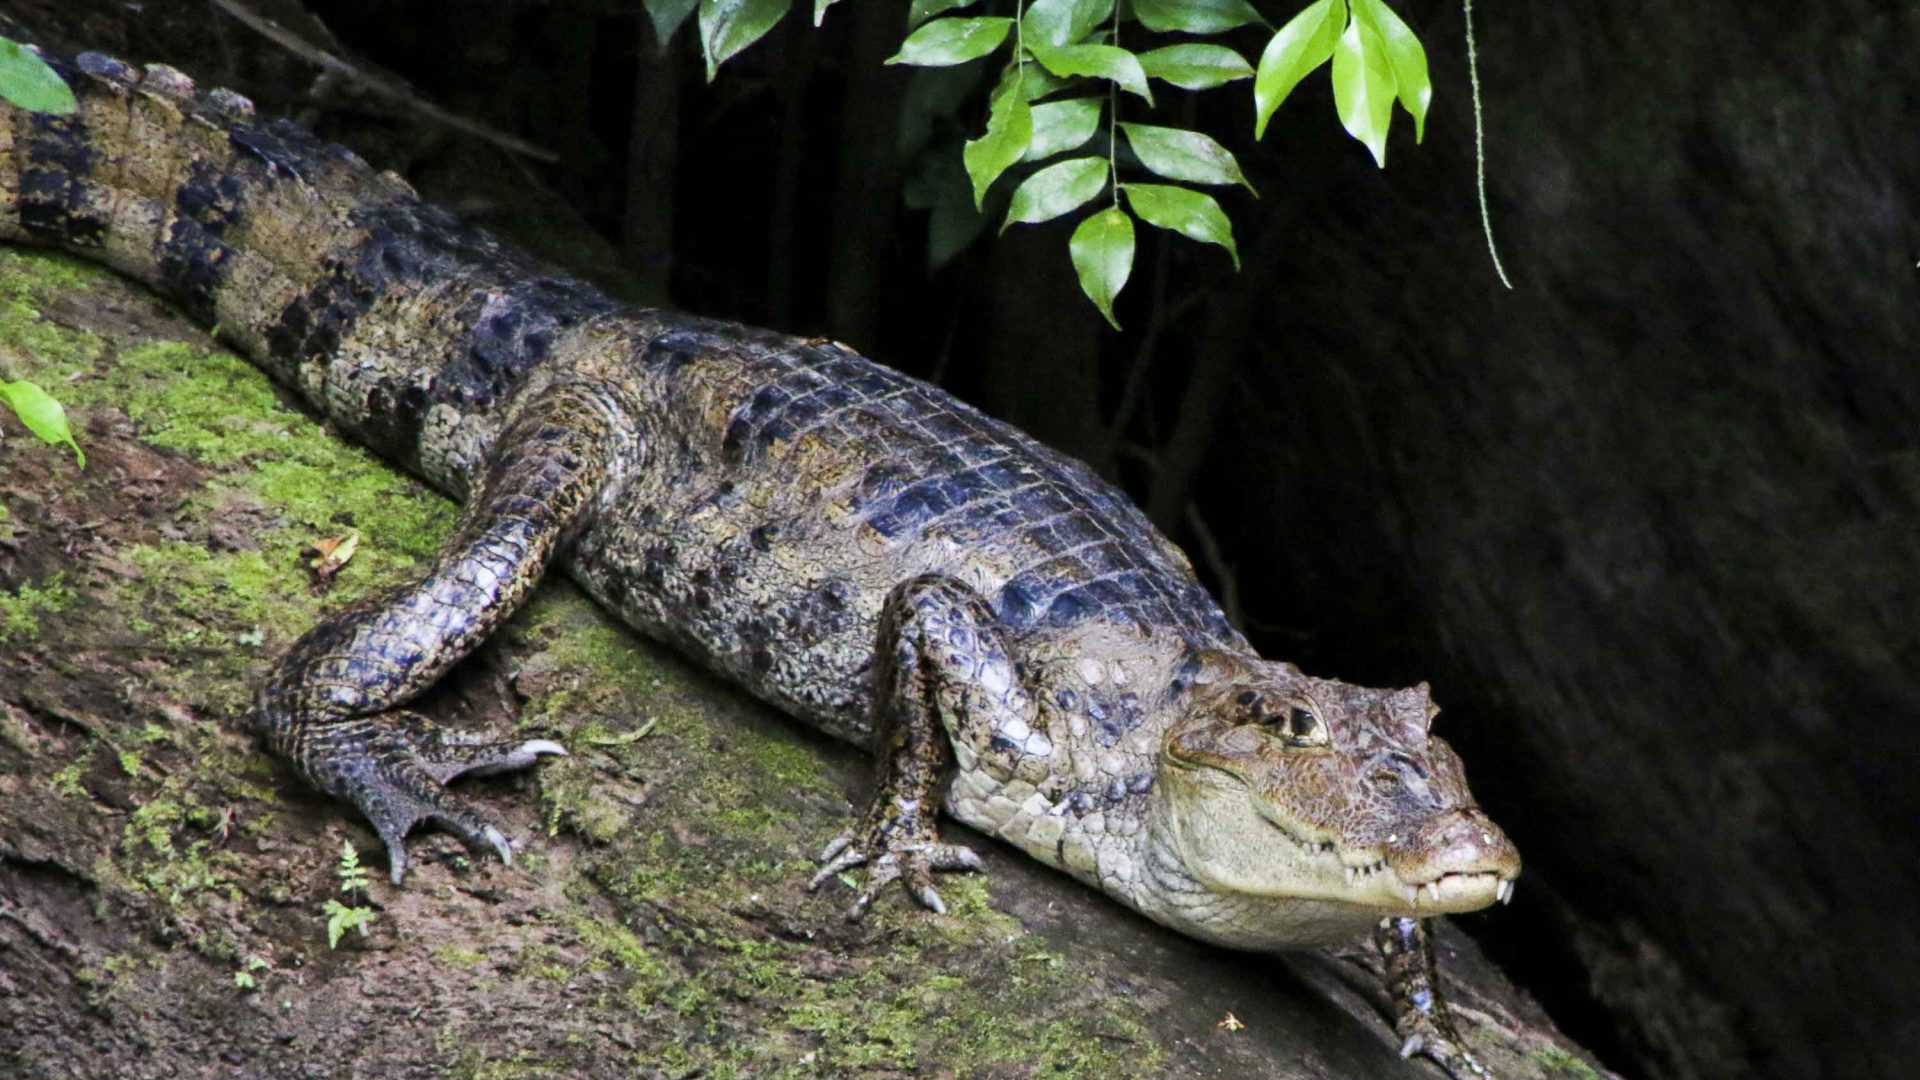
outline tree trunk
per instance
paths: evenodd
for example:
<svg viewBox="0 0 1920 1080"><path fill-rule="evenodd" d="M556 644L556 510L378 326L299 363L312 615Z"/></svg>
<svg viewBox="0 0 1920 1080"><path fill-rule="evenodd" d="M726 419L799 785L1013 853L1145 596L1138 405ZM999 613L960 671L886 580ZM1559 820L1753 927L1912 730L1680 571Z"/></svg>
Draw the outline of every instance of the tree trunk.
<svg viewBox="0 0 1920 1080"><path fill-rule="evenodd" d="M1283 960L1228 954L1165 933L1063 877L950 825L987 856L989 874L946 884L949 918L888 902L859 925L843 920L844 894L808 895L809 854L847 823L870 770L862 756L771 713L615 626L570 588L555 582L419 707L447 725L517 730L563 741L573 756L465 788L507 822L521 853L514 869L472 859L446 836L417 837L407 887L386 885L372 833L348 810L309 791L246 734L250 681L320 613L394 581L435 548L453 508L286 407L262 376L130 285L57 257L0 251L0 363L65 397L89 457L86 471L10 426L0 447L0 1071L20 1077L567 1075L1065 1076L1432 1077L1431 1067L1402 1061L1382 1019L1371 954L1306 953ZM1474 1047L1509 1080L1561 1076L1582 1058L1451 928L1444 961ZM343 842L368 854L373 922L328 947L326 901L360 904L337 874ZM300 549L353 529L363 540L330 588L313 583Z"/></svg>

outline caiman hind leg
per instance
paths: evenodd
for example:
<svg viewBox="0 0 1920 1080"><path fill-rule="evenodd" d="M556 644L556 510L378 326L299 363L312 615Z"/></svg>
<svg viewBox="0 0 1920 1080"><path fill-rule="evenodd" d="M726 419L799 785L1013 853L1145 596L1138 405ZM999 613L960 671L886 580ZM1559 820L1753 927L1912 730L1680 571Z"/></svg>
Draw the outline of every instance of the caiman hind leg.
<svg viewBox="0 0 1920 1080"><path fill-rule="evenodd" d="M951 778L956 764L949 733L991 731L1032 721L1033 705L1015 677L1013 656L991 609L975 591L950 577L924 576L896 586L883 608L875 656L874 728L881 772L879 785L858 826L829 845L819 859L825 864L809 885L815 889L845 870L868 863L871 874L848 915L859 919L882 889L898 880L919 903L939 913L946 910L932 882L933 871L980 870L981 862L972 849L940 842L936 826L944 786Z"/></svg>
<svg viewBox="0 0 1920 1080"><path fill-rule="evenodd" d="M1402 1040L1401 1057L1424 1056L1436 1063L1456 1080L1480 1080L1489 1076L1487 1069L1467 1050L1441 994L1430 920L1407 917L1389 917L1380 921L1374 936L1385 963L1385 979L1392 1001L1396 1033Z"/></svg>
<svg viewBox="0 0 1920 1080"><path fill-rule="evenodd" d="M389 852L392 880L399 885L407 867L403 838L422 820L447 828L476 850L491 848L510 862L505 836L486 817L443 789L455 775L519 768L562 748L547 740L499 741L441 730L416 714L396 711L431 685L480 643L532 590L548 561L609 481L623 444L624 418L605 397L576 383L541 391L504 431L449 541L421 578L340 612L305 634L278 663L260 693L256 721L272 747L319 789L352 803L373 825Z"/></svg>

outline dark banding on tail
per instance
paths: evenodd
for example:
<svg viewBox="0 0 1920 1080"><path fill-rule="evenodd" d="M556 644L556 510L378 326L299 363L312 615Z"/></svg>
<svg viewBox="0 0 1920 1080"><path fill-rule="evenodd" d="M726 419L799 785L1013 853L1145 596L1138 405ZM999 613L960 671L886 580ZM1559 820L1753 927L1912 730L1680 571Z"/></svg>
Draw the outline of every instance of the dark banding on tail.
<svg viewBox="0 0 1920 1080"><path fill-rule="evenodd" d="M46 57L75 90L81 109L66 118L27 113L0 101L0 219L0 238L51 245L112 265L152 286L205 325L218 325L266 370L375 452L459 494L498 425L500 410L569 330L612 310L613 303L592 287L550 273L419 199L406 183L286 120L258 121L248 100L225 90L200 91L187 76L158 64L142 70L109 57L85 53L72 62Z"/></svg>
<svg viewBox="0 0 1920 1080"><path fill-rule="evenodd" d="M246 187L239 179L204 161L193 161L187 181L179 188L174 201L175 216L157 256L162 288L196 319L209 324L217 319L214 300L216 290L224 283L225 269L234 252L222 241L229 225L239 222L244 212Z"/></svg>
<svg viewBox="0 0 1920 1080"><path fill-rule="evenodd" d="M34 240L64 246L98 245L108 227L104 211L93 196L88 182L98 157L79 115L59 116L27 112L21 115L14 134L16 156L19 163L17 214L20 225Z"/></svg>

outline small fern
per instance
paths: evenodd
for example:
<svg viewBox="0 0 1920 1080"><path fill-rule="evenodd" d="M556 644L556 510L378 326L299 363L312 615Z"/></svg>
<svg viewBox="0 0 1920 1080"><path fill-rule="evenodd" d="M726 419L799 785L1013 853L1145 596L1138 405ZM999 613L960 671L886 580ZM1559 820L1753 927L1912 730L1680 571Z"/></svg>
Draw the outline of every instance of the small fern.
<svg viewBox="0 0 1920 1080"><path fill-rule="evenodd" d="M343 843L338 868L336 872L341 881L340 889L344 892L365 894L369 885L368 871L362 866L358 852L349 839Z"/></svg>
<svg viewBox="0 0 1920 1080"><path fill-rule="evenodd" d="M335 898L329 898L322 909L328 918L327 929L330 950L337 948L340 939L349 930L356 930L364 937L366 933L366 925L374 919L374 912L370 907L346 904ZM344 841L336 872L340 880L340 891L364 898L369 885L368 873L351 841Z"/></svg>

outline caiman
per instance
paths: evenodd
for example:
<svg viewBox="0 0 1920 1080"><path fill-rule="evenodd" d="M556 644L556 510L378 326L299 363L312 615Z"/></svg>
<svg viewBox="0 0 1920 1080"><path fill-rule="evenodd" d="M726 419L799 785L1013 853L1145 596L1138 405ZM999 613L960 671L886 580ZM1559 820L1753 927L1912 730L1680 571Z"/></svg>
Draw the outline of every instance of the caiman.
<svg viewBox="0 0 1920 1080"><path fill-rule="evenodd" d="M863 816L824 850L814 887L864 864L855 917L891 884L938 913L934 872L980 869L977 855L938 836L938 810L1081 880L1169 928L1232 948L1273 951L1373 935L1383 950L1403 1054L1423 1054L1456 1076L1481 1074L1441 1001L1426 919L1507 899L1521 864L1513 845L1476 805L1455 752L1429 729L1436 711L1426 686L1381 691L1316 677L1257 655L1197 580L1187 559L1113 486L1079 463L927 385L834 344L618 303L422 202L406 182L222 89L201 90L179 71L89 54L53 64L77 93L78 112L56 117L0 104L0 240L59 247L143 281L232 342L337 428L465 504L450 540L418 580L332 615L280 656L259 692L252 722L312 785L350 803L378 830L399 885L411 827L429 822L509 861L511 846L485 813L443 786L460 774L519 768L563 749L549 740L498 740L441 729L404 707L499 626L555 564L632 629L675 646L795 718L876 751L881 780Z"/></svg>

